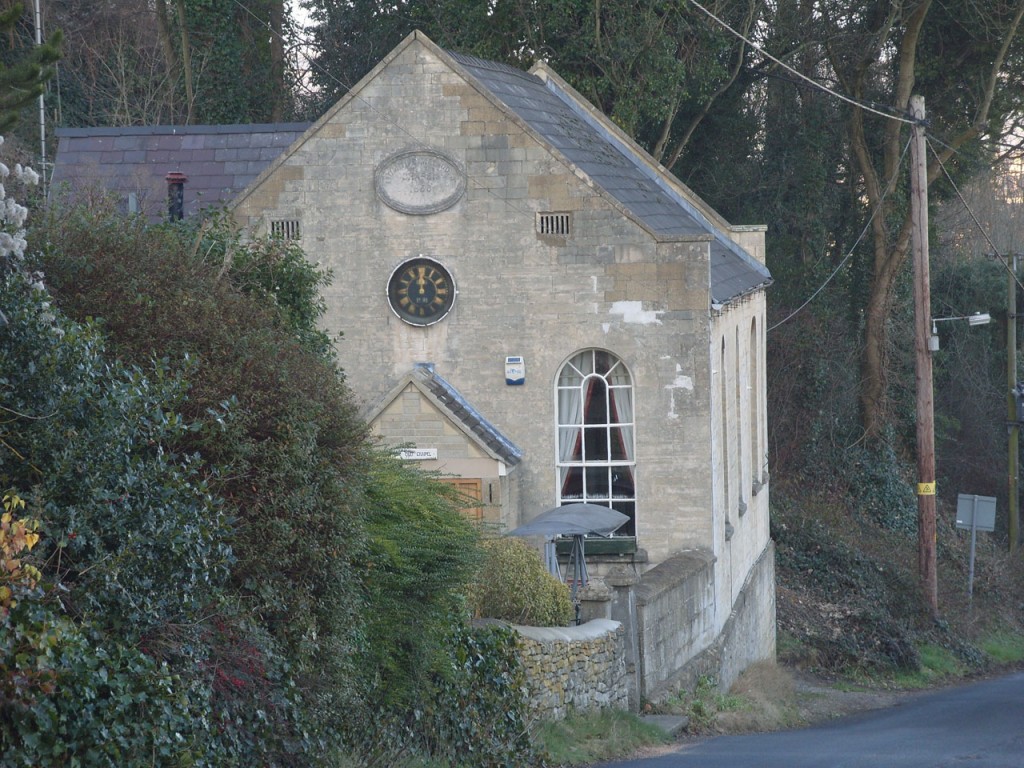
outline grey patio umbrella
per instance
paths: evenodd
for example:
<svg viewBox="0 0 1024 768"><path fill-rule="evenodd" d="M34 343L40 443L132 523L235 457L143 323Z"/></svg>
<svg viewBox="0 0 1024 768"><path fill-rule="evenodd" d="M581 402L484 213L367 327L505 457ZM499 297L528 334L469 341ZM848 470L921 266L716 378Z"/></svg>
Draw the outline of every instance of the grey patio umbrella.
<svg viewBox="0 0 1024 768"><path fill-rule="evenodd" d="M556 536L573 536L573 542L567 566L566 579L571 578L570 585L574 602L578 588L585 586L589 580L584 554L584 536L589 535L609 536L629 520L628 516L606 506L590 503L578 502L564 505L546 510L527 523L509 532L509 535L524 537L542 535L550 538ZM555 575L561 578L555 558L548 556L548 568Z"/></svg>

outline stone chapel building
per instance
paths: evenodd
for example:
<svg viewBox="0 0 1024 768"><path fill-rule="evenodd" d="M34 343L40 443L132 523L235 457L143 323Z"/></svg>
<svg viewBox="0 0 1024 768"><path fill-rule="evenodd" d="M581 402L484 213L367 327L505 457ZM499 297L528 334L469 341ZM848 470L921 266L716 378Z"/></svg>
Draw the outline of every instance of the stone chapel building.
<svg viewBox="0 0 1024 768"><path fill-rule="evenodd" d="M222 201L244 229L298 238L309 259L333 270L324 325L331 334L342 332L339 359L376 435L425 469L438 471L475 500L474 516L508 531L552 507L581 500L614 508L629 518L615 536L586 543L591 575L613 579L632 574L650 604L674 601L636 642L670 658L642 689L647 699L673 679L679 668L712 650L724 682L750 661L774 655L774 564L769 529L765 362L765 227L729 225L542 62L528 72L443 50L418 31L408 36L317 122L307 125L62 130L52 186L98 180L123 196L127 209L145 211L165 206L165 175L175 173L186 215ZM692 635L681 652L669 633Z"/></svg>

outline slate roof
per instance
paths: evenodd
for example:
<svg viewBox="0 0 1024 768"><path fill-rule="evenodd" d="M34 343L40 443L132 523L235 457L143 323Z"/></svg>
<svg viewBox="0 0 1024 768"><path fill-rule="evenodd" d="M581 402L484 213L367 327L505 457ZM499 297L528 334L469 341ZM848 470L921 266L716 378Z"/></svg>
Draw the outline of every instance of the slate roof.
<svg viewBox="0 0 1024 768"><path fill-rule="evenodd" d="M734 243L660 172L652 159L646 159L551 78L545 79L506 65L446 51L461 69L592 181L657 238L711 235L711 303L725 304L772 283L767 268ZM204 208L228 204L310 126L306 123L258 125L57 129L59 143L50 189L58 191L65 185L73 191L94 185L118 194L127 210L139 210L155 221L167 219L166 173L176 170L189 178L184 187L184 212L187 217Z"/></svg>
<svg viewBox="0 0 1024 768"><path fill-rule="evenodd" d="M125 209L143 213L152 221L166 220L168 215L166 174L170 172L184 173L188 179L184 187L184 214L191 217L203 208L225 206L309 127L309 122L218 126L158 126L113 128L57 128L58 146L50 187L55 194L81 195L96 187L115 194Z"/></svg>
<svg viewBox="0 0 1024 768"><path fill-rule="evenodd" d="M402 377L392 389L362 414L367 423L371 423L411 385L429 402L433 404L448 419L494 458L502 461L511 467L519 464L523 456L523 451L491 423L452 385L436 372L434 363L415 363L411 371Z"/></svg>
<svg viewBox="0 0 1024 768"><path fill-rule="evenodd" d="M419 364L413 369L412 378L431 394L437 405L445 412L448 417L472 434L494 454L512 467L521 461L523 454L521 450L488 421L448 382L435 371L433 364Z"/></svg>
<svg viewBox="0 0 1024 768"><path fill-rule="evenodd" d="M652 161L644 162L612 131L555 82L506 65L452 52L447 52L457 63L566 159L582 171L654 234L661 237L711 235L711 290L713 303L723 304L770 284L772 280L768 269L731 240L662 176Z"/></svg>

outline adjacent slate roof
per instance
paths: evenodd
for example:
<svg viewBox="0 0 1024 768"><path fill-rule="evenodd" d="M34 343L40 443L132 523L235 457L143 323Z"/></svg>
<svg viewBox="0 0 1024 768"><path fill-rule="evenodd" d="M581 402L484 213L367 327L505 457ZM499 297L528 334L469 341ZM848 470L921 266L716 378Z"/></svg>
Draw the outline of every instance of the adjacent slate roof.
<svg viewBox="0 0 1024 768"><path fill-rule="evenodd" d="M363 414L367 422L371 422L411 385L415 388L446 417L493 458L512 466L519 464L523 456L523 451L503 434L470 404L468 400L453 386L436 372L433 363L417 363L378 403Z"/></svg>
<svg viewBox="0 0 1024 768"><path fill-rule="evenodd" d="M543 78L506 65L452 52L447 52L462 68L564 157L622 205L632 216L654 234L661 237L711 235L711 286L713 303L722 304L772 283L766 267L740 248L669 183L653 163L644 162L608 126L585 109L552 78Z"/></svg>
<svg viewBox="0 0 1024 768"><path fill-rule="evenodd" d="M166 174L170 172L184 173L188 179L184 187L184 214L190 217L205 208L225 205L238 194L309 127L309 122L218 126L160 126L115 128L57 129L58 147L51 183L52 193L79 196L97 188L113 193L126 210L141 212L153 221L166 220L168 215Z"/></svg>
<svg viewBox="0 0 1024 768"><path fill-rule="evenodd" d="M463 72L522 121L567 162L575 166L655 237L711 236L711 296L713 305L725 304L772 283L767 268L743 250L689 200L658 166L613 130L607 120L589 111L582 101L569 93L552 73L545 77L466 55L445 52ZM127 210L138 210L155 221L167 218L167 172L185 173L184 210L186 217L204 208L225 205L242 191L311 125L304 123L258 125L57 129L59 142L51 186L58 194L65 185L75 194L94 186L117 194Z"/></svg>
<svg viewBox="0 0 1024 768"><path fill-rule="evenodd" d="M412 380L420 384L432 395L432 399L450 419L471 434L491 452L508 464L514 466L521 461L523 454L521 450L478 412L459 391L436 372L432 364L418 364L412 372Z"/></svg>

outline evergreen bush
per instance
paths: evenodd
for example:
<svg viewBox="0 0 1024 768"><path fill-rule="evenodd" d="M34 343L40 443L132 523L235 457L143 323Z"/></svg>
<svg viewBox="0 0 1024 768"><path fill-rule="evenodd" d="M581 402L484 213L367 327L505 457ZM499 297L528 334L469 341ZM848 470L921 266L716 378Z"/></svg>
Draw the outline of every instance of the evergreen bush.
<svg viewBox="0 0 1024 768"><path fill-rule="evenodd" d="M258 291L242 292L223 263L214 263L192 229L175 226L152 227L102 205L58 208L29 235L40 247L39 263L60 307L77 318L100 317L112 350L127 363L148 372L159 359L171 371L187 371L187 384L179 407L184 421L204 426L183 431L168 449L182 455L197 455L201 474L212 494L224 500L223 514L231 519L232 562L227 587L259 622L304 693L311 733L336 723L344 702L362 696L353 686L364 611L361 579L355 563L365 559L366 539L359 498L371 456L364 425L336 367L304 342L281 302L270 302ZM319 280L312 265L291 264L307 270L313 285Z"/></svg>
<svg viewBox="0 0 1024 768"><path fill-rule="evenodd" d="M482 646L464 658L454 649L467 614L464 596L478 560L477 531L461 514L454 490L373 447L325 338L315 327L323 308L315 291L325 278L290 245L242 241L235 232L174 226L151 227L102 205L57 208L28 235L37 253L29 268L44 269L57 306L79 320L52 335L53 363L30 344L10 345L13 392L36 387L38 399L8 398L28 418L60 408L64 432L45 419L7 441L16 451L27 438L45 467L26 460L17 466L36 472L31 499L53 520L50 561L67 580L69 617L79 633L123 631L124 645L112 645L110 663L78 665L83 696L102 674L137 673L139 689L106 687L158 741L166 723L194 721L165 765L333 764L372 755L363 736L374 733L393 754L496 754L510 765L528 765L516 686L501 688L489 706L506 719L462 730L452 747L436 741L439 723L459 723L471 705L458 671L505 663ZM36 372L76 371L67 340L91 353L81 383L44 386ZM153 760L154 748L126 735L120 761ZM92 710L96 734L123 721L120 709ZM18 463L5 453L3 484L26 487L8 468ZM25 318L13 316L9 333L29 339ZM131 706L137 693L163 710ZM47 693L39 704L58 706Z"/></svg>
<svg viewBox="0 0 1024 768"><path fill-rule="evenodd" d="M521 539L513 537L502 537L483 541L483 563L472 588L471 598L476 616L500 619L523 625L546 626L567 626L574 620L574 611L568 587L547 571L538 552Z"/></svg>
<svg viewBox="0 0 1024 768"><path fill-rule="evenodd" d="M175 410L183 383L158 365L153 379L108 358L94 324L73 324L50 306L46 292L20 271L13 271L0 284L0 300L8 321L0 330L0 401L5 417L0 428L0 486L6 489L1 559L8 565L0 599L0 764L15 766L85 765L238 764L241 754L221 736L237 728L217 724L208 652L196 640L211 606L219 602L231 557L224 516L205 486L193 459L168 451L169 442L189 426ZM248 739L264 752L272 735L264 733ZM21 509L32 525L13 537ZM26 504L14 489L25 489Z"/></svg>
<svg viewBox="0 0 1024 768"><path fill-rule="evenodd" d="M363 671L370 675L365 684L380 694L374 697L374 705L404 709L445 664L445 648L453 624L458 625L467 619L464 591L479 561L478 530L461 511L456 489L382 451L375 456L371 474L366 480L365 513L369 538L365 584L367 602L375 608L366 618Z"/></svg>
<svg viewBox="0 0 1024 768"><path fill-rule="evenodd" d="M530 737L530 710L525 695L525 681L517 650L517 634L505 626L471 627L457 624L450 635L448 668L437 684L438 694L427 731L434 739L431 755L445 759L448 765L464 768L501 768L505 766L542 766L546 763Z"/></svg>

